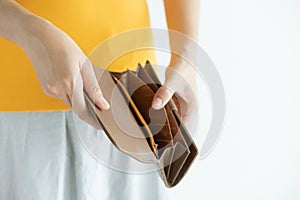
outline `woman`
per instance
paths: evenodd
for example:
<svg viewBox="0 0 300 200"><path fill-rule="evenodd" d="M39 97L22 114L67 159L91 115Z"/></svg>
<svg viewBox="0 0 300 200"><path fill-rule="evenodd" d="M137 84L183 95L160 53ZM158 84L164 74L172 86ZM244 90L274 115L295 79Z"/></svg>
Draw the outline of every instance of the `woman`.
<svg viewBox="0 0 300 200"><path fill-rule="evenodd" d="M70 116L73 111L83 120L77 123L83 123L87 122L96 128L101 129L90 115L84 101L83 94L83 88L94 100L96 105L102 109L110 109L110 103L104 99L91 65L86 56L95 46L111 36L127 30L145 27L149 27L149 19L145 0L131 0L125 1L111 0L88 1L84 0L66 1L57 0L47 1L19 0L0 0L0 37L1 66L0 81L1 86L0 101L0 174L0 199L149 199L165 199L166 195L156 173L137 176L116 171L100 164L88 154L75 137ZM188 5L184 0L164 0L169 28L190 36L197 39L198 0L189 1ZM169 74L167 69L165 86L161 87L153 100L153 107L158 110L165 105L176 91L181 96L186 106L186 118L191 115L189 104L190 99L183 86L176 85L176 75ZM193 70L187 67L173 55L170 66L188 77L192 76ZM137 62L143 62L153 56L145 53L141 56L126 57L121 66L135 66ZM89 127L90 132L97 130ZM120 66L117 70L125 70ZM104 136L103 142L108 143Z"/></svg>

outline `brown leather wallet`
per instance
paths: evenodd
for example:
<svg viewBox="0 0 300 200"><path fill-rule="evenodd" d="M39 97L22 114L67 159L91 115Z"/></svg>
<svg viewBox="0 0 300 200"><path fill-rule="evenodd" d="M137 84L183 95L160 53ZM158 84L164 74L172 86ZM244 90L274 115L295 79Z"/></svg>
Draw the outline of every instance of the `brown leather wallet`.
<svg viewBox="0 0 300 200"><path fill-rule="evenodd" d="M94 70L97 76L104 96L111 105L110 110L99 110L85 92L85 99L89 109L93 115L101 125L106 134L115 147L141 162L146 163L153 163L157 165L162 179L167 187L173 187L182 179L185 174L198 153L197 148L187 130L181 122L181 107L178 99L175 94L168 104L160 110L156 110L151 107L153 97L161 84L154 70L148 60L143 68L139 63L136 71L129 70L119 73L106 70Z"/></svg>

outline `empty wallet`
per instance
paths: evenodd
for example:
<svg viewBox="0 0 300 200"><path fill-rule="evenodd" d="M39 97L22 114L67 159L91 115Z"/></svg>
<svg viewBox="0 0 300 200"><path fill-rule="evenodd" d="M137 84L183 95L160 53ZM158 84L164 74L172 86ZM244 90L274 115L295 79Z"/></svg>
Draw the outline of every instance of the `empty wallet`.
<svg viewBox="0 0 300 200"><path fill-rule="evenodd" d="M152 101L155 94L161 84L151 64L148 60L143 68L139 63L137 71L129 70L122 72L112 72L104 69L98 74L95 72L104 97L110 103L111 107L109 110L100 110L93 102L89 96L85 93L85 99L88 107L93 115L100 124L113 145L121 151L141 162L156 164L161 178L167 187L173 187L183 178L198 153L197 148L191 136L181 121L181 107L178 99L175 94L164 108L156 110L151 107Z"/></svg>

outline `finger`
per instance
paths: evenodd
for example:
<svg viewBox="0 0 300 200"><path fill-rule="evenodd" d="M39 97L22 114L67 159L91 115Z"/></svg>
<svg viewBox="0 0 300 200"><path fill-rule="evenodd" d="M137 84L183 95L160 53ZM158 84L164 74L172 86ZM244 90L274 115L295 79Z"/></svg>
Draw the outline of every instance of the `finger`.
<svg viewBox="0 0 300 200"><path fill-rule="evenodd" d="M66 97L64 101L72 110L72 97L67 94L66 93Z"/></svg>
<svg viewBox="0 0 300 200"><path fill-rule="evenodd" d="M164 85L165 86L161 86L157 91L153 99L152 103L152 107L157 110L163 108L170 100L175 92L171 88Z"/></svg>
<svg viewBox="0 0 300 200"><path fill-rule="evenodd" d="M87 93L91 99L95 104L95 105L101 109L107 110L111 107L110 106L106 99L104 98L101 90L95 75L91 62L87 59L86 59L82 66L81 70L81 74L82 76L84 89Z"/></svg>
<svg viewBox="0 0 300 200"><path fill-rule="evenodd" d="M92 126L97 129L102 129L102 128L98 121L94 117L89 109L87 105L84 97L83 86L83 81L81 75L82 74L78 74L75 81L74 90L72 94L71 101L73 111L77 114L80 119L86 122Z"/></svg>
<svg viewBox="0 0 300 200"><path fill-rule="evenodd" d="M60 94L56 96L53 96L53 97L62 101L71 109L72 109L72 101L69 95L67 94Z"/></svg>
<svg viewBox="0 0 300 200"><path fill-rule="evenodd" d="M45 94L49 96L60 100L64 102L68 107L72 108L72 103L69 95L64 92L62 94L63 89L56 87L58 86L53 86L49 84L47 86L43 88Z"/></svg>

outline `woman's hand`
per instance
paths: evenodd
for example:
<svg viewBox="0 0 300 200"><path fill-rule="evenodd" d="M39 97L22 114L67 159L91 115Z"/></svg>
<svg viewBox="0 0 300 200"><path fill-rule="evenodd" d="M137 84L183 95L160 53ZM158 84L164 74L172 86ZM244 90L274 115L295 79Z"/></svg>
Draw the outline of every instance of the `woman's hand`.
<svg viewBox="0 0 300 200"><path fill-rule="evenodd" d="M44 92L48 95L63 101L78 114L79 117L100 130L100 126L89 112L84 99L84 89L89 96L100 109L109 109L109 104L103 97L101 91L94 73L92 65L76 43L64 32L47 21L35 15L23 7L15 1L11 0L0 0L0 36L1 36L15 43L23 49L29 57L33 65Z"/></svg>
<svg viewBox="0 0 300 200"><path fill-rule="evenodd" d="M155 109L160 109L166 105L175 93L179 101L181 108L181 114L182 120L184 124L190 132L195 131L198 119L198 103L199 101L197 83L197 71L189 64L183 61L178 60L175 62L171 63L169 67L166 70L165 77L165 81L164 85L159 88L155 95L153 99L152 106Z"/></svg>
<svg viewBox="0 0 300 200"><path fill-rule="evenodd" d="M48 95L63 101L78 114L79 117L98 129L102 128L90 114L85 102L84 95L84 89L90 97L100 109L109 109L109 104L104 98L102 94L93 70L92 64L74 41L64 32L47 21L37 17L33 17L26 23L27 37L27 41L23 48L29 57L33 65L44 92Z"/></svg>

